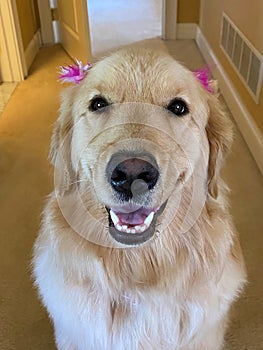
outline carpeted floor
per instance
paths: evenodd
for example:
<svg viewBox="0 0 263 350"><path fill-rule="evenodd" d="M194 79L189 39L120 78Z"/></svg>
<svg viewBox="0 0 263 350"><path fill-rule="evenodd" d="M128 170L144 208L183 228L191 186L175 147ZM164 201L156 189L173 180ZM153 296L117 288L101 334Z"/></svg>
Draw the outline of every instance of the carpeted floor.
<svg viewBox="0 0 263 350"><path fill-rule="evenodd" d="M42 49L33 64L29 78L18 85L0 118L0 252L1 259L0 272L0 350L55 350L52 328L32 286L30 275L30 267L31 249L39 227L41 210L45 196L51 191L53 184L52 169L47 160L48 149L53 124L57 116L60 86L56 79L56 67L70 60L59 45ZM239 132L237 130L232 152L224 169L225 178L232 190L231 199L232 213L240 235L248 270L249 283L242 297L235 305L226 341L225 350L263 350L263 281L262 277L263 255L263 214L262 210L263 194L263 183L262 178ZM165 42L169 51L181 61L185 62L191 70L203 66L203 60L193 41ZM156 39L154 45L165 45Z"/></svg>
<svg viewBox="0 0 263 350"><path fill-rule="evenodd" d="M17 85L17 83L13 82L6 82L4 83L0 83L0 114L4 109L7 103L11 96Z"/></svg>

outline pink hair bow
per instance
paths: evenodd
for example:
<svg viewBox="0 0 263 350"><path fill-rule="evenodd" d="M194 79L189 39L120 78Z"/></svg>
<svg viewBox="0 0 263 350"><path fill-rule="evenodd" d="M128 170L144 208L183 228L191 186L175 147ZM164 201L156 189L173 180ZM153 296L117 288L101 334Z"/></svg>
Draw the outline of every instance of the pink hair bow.
<svg viewBox="0 0 263 350"><path fill-rule="evenodd" d="M87 63L84 67L82 63L82 62L76 59L76 65L60 66L59 77L58 77L61 82L67 82L72 83L79 84L81 80L83 80L86 75L87 75L88 71L92 66L92 63Z"/></svg>
<svg viewBox="0 0 263 350"><path fill-rule="evenodd" d="M196 70L193 72L195 76L203 86L209 93L214 93L214 90L212 86L213 85L213 81L211 81L211 73L208 67L206 67Z"/></svg>

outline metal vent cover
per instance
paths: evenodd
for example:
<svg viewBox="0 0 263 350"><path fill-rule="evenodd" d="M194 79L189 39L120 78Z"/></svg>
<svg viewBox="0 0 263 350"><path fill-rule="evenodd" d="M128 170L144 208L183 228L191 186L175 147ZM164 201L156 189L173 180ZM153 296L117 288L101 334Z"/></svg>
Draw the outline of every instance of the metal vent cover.
<svg viewBox="0 0 263 350"><path fill-rule="evenodd" d="M243 82L256 103L259 103L260 94L262 86L263 74L263 57L231 20L225 13L223 13L222 20L220 44L223 51L226 55L232 65L239 76Z"/></svg>

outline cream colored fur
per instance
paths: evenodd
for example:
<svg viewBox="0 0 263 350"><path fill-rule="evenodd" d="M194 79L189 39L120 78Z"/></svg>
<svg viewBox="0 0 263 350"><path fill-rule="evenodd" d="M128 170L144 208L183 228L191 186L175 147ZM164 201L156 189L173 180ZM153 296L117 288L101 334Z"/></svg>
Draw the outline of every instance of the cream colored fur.
<svg viewBox="0 0 263 350"><path fill-rule="evenodd" d="M245 281L244 263L238 240L227 206L227 190L220 177L220 168L232 141L231 125L221 108L217 97L207 92L189 71L166 54L136 48L122 50L96 64L81 84L65 91L58 120L52 137L51 160L57 168L61 167L63 180L57 177L58 189L49 196L43 215L42 227L34 248L34 277L41 297L54 324L57 348L61 350L151 350L155 349L194 350L222 350L225 329L227 324L229 307L238 295ZM109 189L104 174L106 165L111 155L123 147L138 152L142 151L152 152L162 170L159 184L151 196L152 203L162 203L168 199L164 212L158 217L155 236L143 245L123 247L112 239L108 232L108 214L105 208L114 205L116 200ZM205 165L205 174L201 180L208 185L203 208L185 232L181 230L183 219L191 201L192 178L199 172L201 158ZM183 98L191 106L189 115L178 117L168 115L164 107L175 97ZM89 111L90 100L97 95L102 95L119 108L100 115ZM192 167L188 167L183 156L184 152L191 156ZM75 193L87 212L78 209ZM185 169L177 179L174 174L176 169ZM177 201L178 190L182 194L181 201ZM175 203L179 204L175 214ZM172 136L178 141L173 144ZM63 142L63 151L59 148Z"/></svg>

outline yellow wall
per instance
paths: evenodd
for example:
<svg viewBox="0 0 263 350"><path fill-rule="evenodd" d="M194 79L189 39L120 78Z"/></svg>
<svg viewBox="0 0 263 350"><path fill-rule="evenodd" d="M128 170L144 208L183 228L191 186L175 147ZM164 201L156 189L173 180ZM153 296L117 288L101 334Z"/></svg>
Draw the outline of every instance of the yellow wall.
<svg viewBox="0 0 263 350"><path fill-rule="evenodd" d="M178 0L177 19L178 23L199 23L200 2L200 0Z"/></svg>
<svg viewBox="0 0 263 350"><path fill-rule="evenodd" d="M28 45L39 28L40 24L37 4L37 0L16 0L16 2L22 37L23 45L24 49L26 49Z"/></svg>
<svg viewBox="0 0 263 350"><path fill-rule="evenodd" d="M200 27L203 33L210 45L232 82L240 96L244 104L263 133L263 91L262 89L259 103L257 105L248 92L243 83L231 65L220 47L220 31L221 27L222 13L225 12L239 29L262 55L263 53L263 1L261 0L207 0L201 0Z"/></svg>

